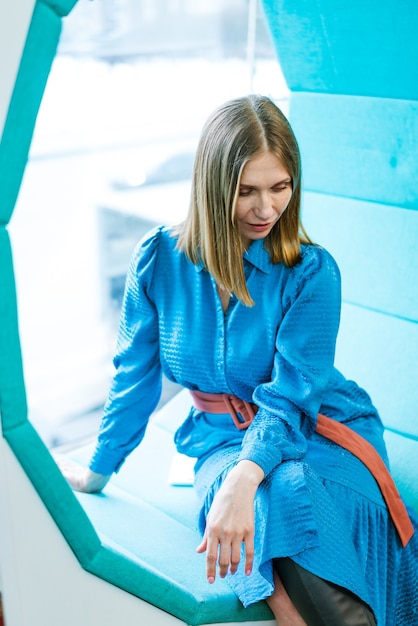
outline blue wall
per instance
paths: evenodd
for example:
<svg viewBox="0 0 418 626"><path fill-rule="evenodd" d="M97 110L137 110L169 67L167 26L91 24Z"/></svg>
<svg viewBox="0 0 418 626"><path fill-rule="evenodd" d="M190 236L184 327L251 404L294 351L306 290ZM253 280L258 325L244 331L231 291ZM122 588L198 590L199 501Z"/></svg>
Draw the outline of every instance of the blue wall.
<svg viewBox="0 0 418 626"><path fill-rule="evenodd" d="M369 391L387 426L418 438L418 90L418 49L416 34L418 23L418 3L414 0L349 0L263 0L264 8L282 69L290 90L290 118L301 147L304 170L304 223L310 235L334 255L342 271L343 287L343 313L337 352L337 365L347 376L355 379Z"/></svg>

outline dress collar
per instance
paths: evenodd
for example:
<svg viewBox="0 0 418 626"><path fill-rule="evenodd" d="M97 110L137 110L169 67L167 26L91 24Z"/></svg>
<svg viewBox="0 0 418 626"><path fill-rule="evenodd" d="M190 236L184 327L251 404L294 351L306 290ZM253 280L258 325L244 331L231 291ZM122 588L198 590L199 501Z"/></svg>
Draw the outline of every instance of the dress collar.
<svg viewBox="0 0 418 626"><path fill-rule="evenodd" d="M260 239L252 242L250 246L243 256L244 261L249 263L266 274L270 272L272 268L272 265L268 251L264 248L264 241ZM195 269L199 272L204 269L204 265L201 260L199 263L195 265Z"/></svg>
<svg viewBox="0 0 418 626"><path fill-rule="evenodd" d="M264 240L261 239L253 241L249 248L244 254L244 261L246 261L265 273L270 273L272 266L269 253L266 249L264 245Z"/></svg>

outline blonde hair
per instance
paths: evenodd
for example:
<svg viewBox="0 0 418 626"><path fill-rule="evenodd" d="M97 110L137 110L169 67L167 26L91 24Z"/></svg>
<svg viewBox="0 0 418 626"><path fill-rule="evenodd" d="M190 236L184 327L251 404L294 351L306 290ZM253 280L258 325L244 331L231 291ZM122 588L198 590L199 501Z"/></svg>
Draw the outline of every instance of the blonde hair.
<svg viewBox="0 0 418 626"><path fill-rule="evenodd" d="M312 243L303 228L300 217L301 175L300 153L295 137L288 121L278 107L267 97L251 95L227 102L214 111L204 126L195 157L190 205L187 219L175 230L178 237L177 246L196 264L202 262L218 284L249 306L254 304L247 287L242 258L244 250L235 219L235 210L243 168L247 162L265 151L270 151L280 159L292 179L292 196L287 208L264 242L273 263L282 262L291 267L300 259L300 243Z"/></svg>

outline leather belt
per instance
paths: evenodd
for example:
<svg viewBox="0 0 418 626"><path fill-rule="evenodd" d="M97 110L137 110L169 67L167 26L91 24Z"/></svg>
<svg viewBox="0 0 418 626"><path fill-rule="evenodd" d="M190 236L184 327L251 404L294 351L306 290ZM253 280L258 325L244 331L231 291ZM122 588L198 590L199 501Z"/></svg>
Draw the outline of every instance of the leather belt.
<svg viewBox="0 0 418 626"><path fill-rule="evenodd" d="M394 481L382 459L370 443L363 437L345 425L321 414L318 414L316 432L347 450L363 462L375 479L383 496L392 520L404 548L414 534L414 528ZM239 430L244 430L251 424L258 409L257 405L242 400L232 394L214 394L192 390L191 393L195 407L204 412L218 414L224 414L229 413L234 423Z"/></svg>

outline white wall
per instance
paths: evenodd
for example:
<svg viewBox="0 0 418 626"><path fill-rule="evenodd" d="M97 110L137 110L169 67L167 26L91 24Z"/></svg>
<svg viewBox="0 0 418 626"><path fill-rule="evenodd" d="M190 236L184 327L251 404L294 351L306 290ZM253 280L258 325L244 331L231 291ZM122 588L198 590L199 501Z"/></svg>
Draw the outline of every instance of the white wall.
<svg viewBox="0 0 418 626"><path fill-rule="evenodd" d="M0 4L0 137L3 130L11 96L13 89L30 21L33 11L35 0L6 0ZM0 589L1 587L1 576L0 578Z"/></svg>
<svg viewBox="0 0 418 626"><path fill-rule="evenodd" d="M10 100L18 69L28 29L36 0L3 0L0 4L0 136L2 133Z"/></svg>

